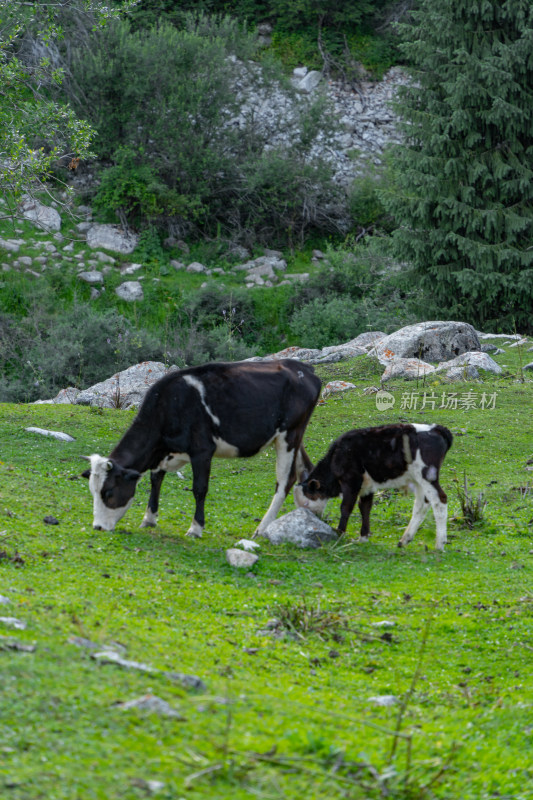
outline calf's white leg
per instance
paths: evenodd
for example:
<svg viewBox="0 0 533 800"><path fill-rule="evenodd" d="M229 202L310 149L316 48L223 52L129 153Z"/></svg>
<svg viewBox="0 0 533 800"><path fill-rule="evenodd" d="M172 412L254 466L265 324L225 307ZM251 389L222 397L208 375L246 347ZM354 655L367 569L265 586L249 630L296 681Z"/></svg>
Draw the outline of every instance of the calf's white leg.
<svg viewBox="0 0 533 800"><path fill-rule="evenodd" d="M422 485L415 484L415 499L411 518L397 546L404 546L411 542L424 519L429 509L429 503L425 498L425 491Z"/></svg>

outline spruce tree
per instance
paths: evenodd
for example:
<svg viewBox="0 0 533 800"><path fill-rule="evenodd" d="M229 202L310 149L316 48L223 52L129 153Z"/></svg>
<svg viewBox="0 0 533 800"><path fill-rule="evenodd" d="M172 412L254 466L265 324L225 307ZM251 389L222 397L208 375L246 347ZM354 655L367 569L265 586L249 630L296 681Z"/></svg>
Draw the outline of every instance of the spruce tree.
<svg viewBox="0 0 533 800"><path fill-rule="evenodd" d="M533 331L533 0L422 0L409 23L403 26L405 52L414 69L413 83L403 91L397 107L404 121L405 142L394 154L391 179L382 198L388 211L392 213L398 225L391 238L394 257L411 265L415 280L429 291L437 310L483 325Z"/></svg>

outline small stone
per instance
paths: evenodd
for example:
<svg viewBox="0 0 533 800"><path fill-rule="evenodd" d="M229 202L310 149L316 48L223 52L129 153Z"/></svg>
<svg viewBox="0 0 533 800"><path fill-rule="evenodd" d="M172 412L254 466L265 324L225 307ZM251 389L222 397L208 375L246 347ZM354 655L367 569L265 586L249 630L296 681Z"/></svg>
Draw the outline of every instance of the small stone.
<svg viewBox="0 0 533 800"><path fill-rule="evenodd" d="M383 695L381 696L373 696L368 698L368 702L378 706L385 707L391 707L395 705L399 702L399 698L393 695Z"/></svg>
<svg viewBox="0 0 533 800"><path fill-rule="evenodd" d="M260 544L253 540L245 539L241 539L235 543L234 547L242 549L249 552L253 552L256 550L260 549Z"/></svg>
<svg viewBox="0 0 533 800"><path fill-rule="evenodd" d="M28 432L35 433L45 436L48 436L57 439L58 441L69 442L75 441L74 437L62 432L58 431L53 431L39 428L35 427L28 427L24 429Z"/></svg>
<svg viewBox="0 0 533 800"><path fill-rule="evenodd" d="M253 553L248 552L235 548L226 549L226 559L229 565L236 568L249 569L258 561L258 556Z"/></svg>
<svg viewBox="0 0 533 800"><path fill-rule="evenodd" d="M128 302L141 301L145 298L144 297L142 286L139 281L129 281L119 285L115 290L118 297Z"/></svg>
<svg viewBox="0 0 533 800"><path fill-rule="evenodd" d="M43 519L44 524L54 525L58 525L60 524L58 519L53 516L49 515Z"/></svg>
<svg viewBox="0 0 533 800"><path fill-rule="evenodd" d="M13 628L19 630L25 630L27 626L26 622L18 619L14 617L0 617L0 623L8 627Z"/></svg>
<svg viewBox="0 0 533 800"><path fill-rule="evenodd" d="M155 695L147 694L137 698L120 703L116 707L122 710L140 709L139 710L158 714L162 716L170 717L184 720L185 718L166 701Z"/></svg>
<svg viewBox="0 0 533 800"><path fill-rule="evenodd" d="M192 262L187 266L186 271L190 273L202 273L206 271L206 267L202 264L199 262Z"/></svg>

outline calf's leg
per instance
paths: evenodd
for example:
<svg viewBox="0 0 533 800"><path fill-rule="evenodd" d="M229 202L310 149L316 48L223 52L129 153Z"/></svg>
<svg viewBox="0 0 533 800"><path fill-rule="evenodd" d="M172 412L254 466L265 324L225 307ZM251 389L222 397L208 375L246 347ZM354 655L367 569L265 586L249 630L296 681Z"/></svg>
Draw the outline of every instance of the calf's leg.
<svg viewBox="0 0 533 800"><path fill-rule="evenodd" d="M358 503L362 521L360 536L361 540L368 540L371 534L370 527L370 514L374 495L371 493L360 498Z"/></svg>
<svg viewBox="0 0 533 800"><path fill-rule="evenodd" d="M415 499L411 518L402 537L398 543L399 547L405 546L412 541L418 529L422 523L429 509L430 504L426 498L425 493L424 486L417 484L415 486Z"/></svg>
<svg viewBox="0 0 533 800"><path fill-rule="evenodd" d="M362 485L362 479L356 479L351 485L341 482L340 485L342 494L341 511L341 515L338 527L339 533L344 533L346 530L348 520L352 512L360 490Z"/></svg>

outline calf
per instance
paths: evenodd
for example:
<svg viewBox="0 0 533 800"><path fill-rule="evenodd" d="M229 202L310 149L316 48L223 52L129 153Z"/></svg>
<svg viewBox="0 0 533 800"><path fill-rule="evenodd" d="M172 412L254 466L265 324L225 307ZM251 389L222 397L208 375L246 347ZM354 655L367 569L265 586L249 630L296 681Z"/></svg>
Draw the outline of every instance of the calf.
<svg viewBox="0 0 533 800"><path fill-rule="evenodd" d="M407 424L394 424L356 430L343 434L331 445L327 454L313 469L300 485L303 495L314 502L342 495L339 531L344 532L358 496L362 521L361 540L367 540L370 535L369 522L374 493L378 489L414 485L415 499L411 520L397 546L403 546L412 541L431 504L436 522L436 548L442 550L447 538L447 497L439 484L439 471L453 438L451 432L441 425Z"/></svg>
<svg viewBox="0 0 533 800"><path fill-rule="evenodd" d="M82 475L88 478L93 500L93 528L112 530L131 505L138 481L144 472L151 471L151 493L142 526L155 526L161 486L166 472L178 470L187 463L191 464L193 476L193 493L197 505L187 536L201 536L205 524L204 511L212 458L250 457L274 442L276 449L276 490L272 501L257 530L260 534L276 516L295 479L312 466L302 444L303 434L319 396L321 382L310 366L294 360L264 362L213 363L172 372L163 377L150 388L133 423L107 459L95 453L88 458L92 466Z"/></svg>

